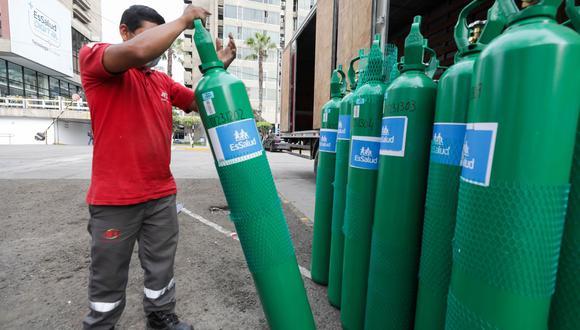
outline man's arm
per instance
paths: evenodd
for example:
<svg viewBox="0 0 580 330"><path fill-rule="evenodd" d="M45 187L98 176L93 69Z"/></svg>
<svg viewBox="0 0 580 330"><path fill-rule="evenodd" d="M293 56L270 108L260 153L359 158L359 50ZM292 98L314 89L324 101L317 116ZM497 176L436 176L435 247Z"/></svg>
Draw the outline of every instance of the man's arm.
<svg viewBox="0 0 580 330"><path fill-rule="evenodd" d="M193 111L194 112L199 112L199 110L197 106L195 97L194 95L194 99L193 101L189 107L186 111L188 113Z"/></svg>
<svg viewBox="0 0 580 330"><path fill-rule="evenodd" d="M150 61L162 55L171 45L176 38L186 29L192 26L194 19L200 19L204 20L210 13L202 8L191 5L186 7L182 16L174 21L151 28L137 35L133 38L120 44L109 45L103 55L102 63L106 70L111 73L118 73L123 72L130 68L138 68L143 66Z"/></svg>
<svg viewBox="0 0 580 330"><path fill-rule="evenodd" d="M216 49L218 52L218 56L220 60L224 63L224 67L227 69L236 57L237 48L232 34L230 33L228 36L229 41L225 49L223 46L222 40L218 38L216 40ZM193 111L198 112L199 110L196 104L195 95L193 101L186 111L189 112Z"/></svg>

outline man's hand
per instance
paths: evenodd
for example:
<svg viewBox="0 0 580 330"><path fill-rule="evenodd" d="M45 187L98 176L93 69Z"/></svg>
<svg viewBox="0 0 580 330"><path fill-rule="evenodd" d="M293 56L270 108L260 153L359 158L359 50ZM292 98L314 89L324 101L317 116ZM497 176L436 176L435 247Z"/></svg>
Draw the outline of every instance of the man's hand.
<svg viewBox="0 0 580 330"><path fill-rule="evenodd" d="M182 15L180 18L184 23L187 29L193 29L193 23L195 19L201 19L204 25L205 24L206 19L211 13L205 9L201 7L197 7L193 5L186 6Z"/></svg>
<svg viewBox="0 0 580 330"><path fill-rule="evenodd" d="M232 34L229 32L228 38L229 40L227 46L223 49L223 44L221 39L217 38L216 41L216 49L218 53L218 57L224 64L226 70L236 57L236 53L237 51L235 42Z"/></svg>

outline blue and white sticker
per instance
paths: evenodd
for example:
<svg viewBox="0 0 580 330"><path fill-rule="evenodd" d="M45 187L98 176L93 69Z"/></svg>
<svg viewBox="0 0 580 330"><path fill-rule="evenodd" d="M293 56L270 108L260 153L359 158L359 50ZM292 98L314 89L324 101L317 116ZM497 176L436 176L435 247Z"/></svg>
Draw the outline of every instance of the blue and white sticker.
<svg viewBox="0 0 580 330"><path fill-rule="evenodd" d="M461 160L462 170L461 176L462 180L478 185L485 186L489 186L490 182L498 124L496 123L468 123L466 129L465 138L462 149L462 156Z"/></svg>
<svg viewBox="0 0 580 330"><path fill-rule="evenodd" d="M217 162L219 167L227 166L261 156L263 152L262 146L254 118L242 120L222 125L208 129L208 133Z"/></svg>
<svg viewBox="0 0 580 330"><path fill-rule="evenodd" d="M434 123L433 130L433 136L431 144L431 153L430 158L431 162L447 165L457 166L461 166L462 148L465 136L466 127L466 123Z"/></svg>
<svg viewBox="0 0 580 330"><path fill-rule="evenodd" d="M354 118L359 118L360 114L360 105L362 105L365 103L365 99L363 98L357 98L355 101L355 105L353 106L353 110L352 114Z"/></svg>
<svg viewBox="0 0 580 330"><path fill-rule="evenodd" d="M404 157L405 153L406 136L407 128L407 123L408 121L406 116L394 116L390 117L383 117L382 122L380 145L380 155Z"/></svg>
<svg viewBox="0 0 580 330"><path fill-rule="evenodd" d="M336 143L338 131L335 129L321 129L320 132L319 147L319 151L323 152L336 153Z"/></svg>
<svg viewBox="0 0 580 330"><path fill-rule="evenodd" d="M350 167L368 170L377 170L378 168L379 155L380 143L380 138L376 137L360 136L352 136L351 148L350 163Z"/></svg>
<svg viewBox="0 0 580 330"><path fill-rule="evenodd" d="M215 113L215 109L213 103L214 94L213 91L209 91L202 94L202 98L204 106L205 112L206 110L207 115L214 115Z"/></svg>
<svg viewBox="0 0 580 330"><path fill-rule="evenodd" d="M349 115L339 115L338 128L338 134L337 139L340 140L350 140L351 134L351 116Z"/></svg>
<svg viewBox="0 0 580 330"><path fill-rule="evenodd" d="M359 106L358 104L353 106L353 110L352 114L354 118L359 118L360 114L360 104Z"/></svg>

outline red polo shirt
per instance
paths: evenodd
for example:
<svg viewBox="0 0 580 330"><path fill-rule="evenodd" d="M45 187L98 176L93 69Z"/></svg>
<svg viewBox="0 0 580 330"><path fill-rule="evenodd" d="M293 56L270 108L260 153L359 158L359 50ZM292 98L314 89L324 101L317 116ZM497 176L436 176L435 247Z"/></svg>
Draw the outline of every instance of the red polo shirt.
<svg viewBox="0 0 580 330"><path fill-rule="evenodd" d="M170 170L172 126L172 105L186 110L194 100L194 93L161 72L150 70L130 69L120 74L110 74L102 64L103 53L109 44L99 43L84 46L79 53L81 78L90 110L94 142L91 182L86 200L89 205L130 205L167 196L176 193L176 186Z"/></svg>

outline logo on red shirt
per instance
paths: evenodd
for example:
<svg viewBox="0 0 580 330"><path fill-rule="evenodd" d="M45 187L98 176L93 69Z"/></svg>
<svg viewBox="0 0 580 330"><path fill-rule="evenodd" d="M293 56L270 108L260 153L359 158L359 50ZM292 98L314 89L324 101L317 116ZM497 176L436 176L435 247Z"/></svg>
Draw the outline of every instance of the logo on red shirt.
<svg viewBox="0 0 580 330"><path fill-rule="evenodd" d="M162 91L161 94L161 99L163 102L167 102L169 101L168 97L168 93L166 91Z"/></svg>
<svg viewBox="0 0 580 330"><path fill-rule="evenodd" d="M108 240L113 240L119 238L121 234L120 230L116 229L107 229L103 234L103 238L107 239Z"/></svg>

